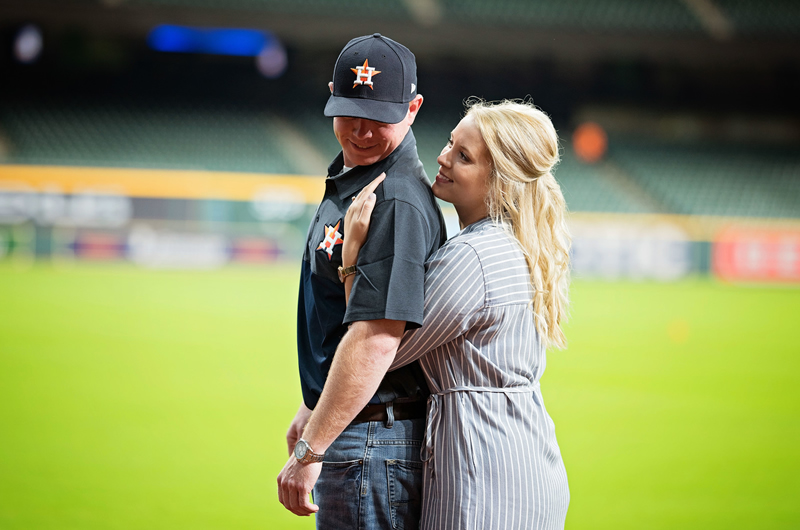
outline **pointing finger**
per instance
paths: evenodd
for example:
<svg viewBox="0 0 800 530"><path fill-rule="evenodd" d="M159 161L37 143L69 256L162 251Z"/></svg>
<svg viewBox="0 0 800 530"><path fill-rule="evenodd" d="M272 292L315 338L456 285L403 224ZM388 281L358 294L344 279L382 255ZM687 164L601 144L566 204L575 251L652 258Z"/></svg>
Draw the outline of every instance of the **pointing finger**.
<svg viewBox="0 0 800 530"><path fill-rule="evenodd" d="M368 195L374 192L380 183L384 181L386 177L386 173L384 171L362 190L362 192Z"/></svg>
<svg viewBox="0 0 800 530"><path fill-rule="evenodd" d="M386 174L382 173L366 186L361 189L359 193L351 198L352 202L360 201L367 197L374 192L378 185L385 180Z"/></svg>

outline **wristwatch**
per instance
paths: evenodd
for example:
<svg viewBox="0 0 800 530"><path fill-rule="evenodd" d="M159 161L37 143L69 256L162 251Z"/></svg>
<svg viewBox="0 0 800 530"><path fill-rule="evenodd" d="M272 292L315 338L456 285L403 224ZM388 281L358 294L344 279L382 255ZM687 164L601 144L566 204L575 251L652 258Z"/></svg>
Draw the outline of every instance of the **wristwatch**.
<svg viewBox="0 0 800 530"><path fill-rule="evenodd" d="M338 269L338 273L339 277L341 283L344 283L346 278L351 275L356 273L357 269L356 265L350 265L352 266L344 267L340 266Z"/></svg>
<svg viewBox="0 0 800 530"><path fill-rule="evenodd" d="M324 454L315 453L306 440L300 439L296 444L294 450L294 454L299 463L305 463L322 462L324 458Z"/></svg>

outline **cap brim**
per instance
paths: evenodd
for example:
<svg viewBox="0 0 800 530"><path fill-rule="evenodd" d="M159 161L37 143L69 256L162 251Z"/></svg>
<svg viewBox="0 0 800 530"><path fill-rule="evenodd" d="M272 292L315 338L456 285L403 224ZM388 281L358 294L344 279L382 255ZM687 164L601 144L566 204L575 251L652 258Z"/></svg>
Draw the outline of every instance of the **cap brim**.
<svg viewBox="0 0 800 530"><path fill-rule="evenodd" d="M409 107L409 103L395 103L359 98L350 98L331 95L328 100L324 110L324 115L328 117L347 117L362 118L392 124L398 123L406 117Z"/></svg>

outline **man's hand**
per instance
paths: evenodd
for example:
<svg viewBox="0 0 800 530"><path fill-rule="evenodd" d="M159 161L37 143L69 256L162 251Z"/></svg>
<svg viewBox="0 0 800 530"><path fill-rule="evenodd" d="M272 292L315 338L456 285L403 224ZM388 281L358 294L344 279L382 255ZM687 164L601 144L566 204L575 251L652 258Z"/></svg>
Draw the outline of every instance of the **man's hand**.
<svg viewBox="0 0 800 530"><path fill-rule="evenodd" d="M302 402L287 432L286 437L289 455L292 455L296 444L302 436L305 427L312 412L311 410L306 407Z"/></svg>
<svg viewBox="0 0 800 530"><path fill-rule="evenodd" d="M383 320L359 321L353 323L339 344L321 396L310 418L306 418L304 407L299 410L294 423L306 425L296 430L313 447L315 452L324 454L330 446L375 393L393 360L404 331L405 321ZM308 497L321 472L322 463L300 464L293 455L289 460L277 478L280 503L297 515L309 515L319 510L318 506L310 503ZM288 442L290 433L286 433Z"/></svg>
<svg viewBox="0 0 800 530"><path fill-rule="evenodd" d="M277 479L279 500L288 510L299 516L308 516L318 511L320 507L310 502L309 495L319 477L322 467L322 463L300 463L294 456L290 457Z"/></svg>

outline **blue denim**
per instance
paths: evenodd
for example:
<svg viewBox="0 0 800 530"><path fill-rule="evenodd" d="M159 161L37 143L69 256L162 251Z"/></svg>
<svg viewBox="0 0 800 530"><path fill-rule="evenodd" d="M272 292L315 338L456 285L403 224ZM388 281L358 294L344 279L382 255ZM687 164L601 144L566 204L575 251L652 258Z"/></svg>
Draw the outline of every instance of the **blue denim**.
<svg viewBox="0 0 800 530"><path fill-rule="evenodd" d="M419 528L422 499L422 474L423 464L420 459L420 451L425 424L425 419L394 420L391 425L380 422L368 422L351 424L326 451L321 473L313 492L313 500L320 508L316 516L316 525L318 530L332 530L415 529Z"/></svg>

